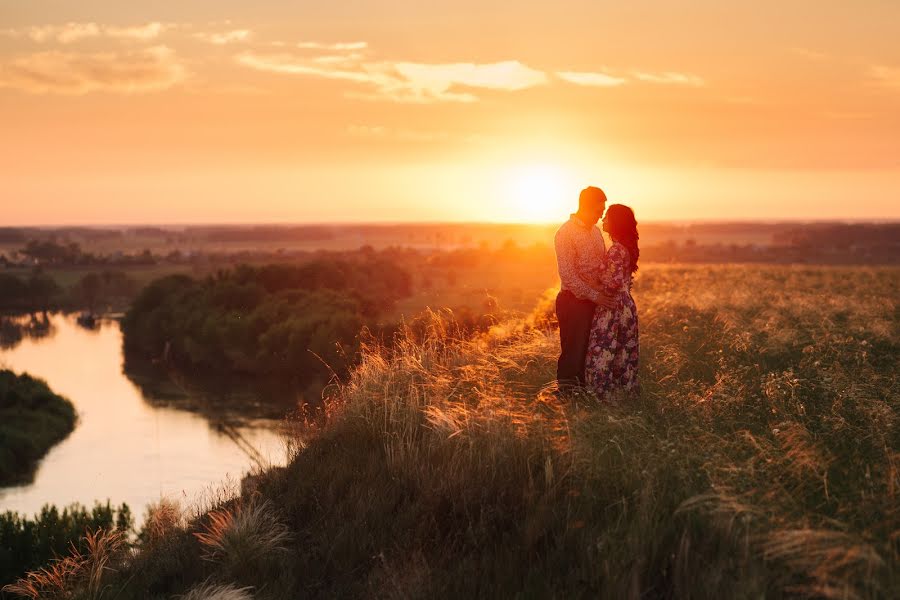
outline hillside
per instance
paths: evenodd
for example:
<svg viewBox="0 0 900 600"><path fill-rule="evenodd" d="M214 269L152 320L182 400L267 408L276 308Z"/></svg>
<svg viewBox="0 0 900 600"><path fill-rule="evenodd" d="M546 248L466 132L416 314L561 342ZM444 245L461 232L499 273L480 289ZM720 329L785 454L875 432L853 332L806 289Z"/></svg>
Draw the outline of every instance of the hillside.
<svg viewBox="0 0 900 600"><path fill-rule="evenodd" d="M368 346L347 384L334 387L326 409L296 424L294 457L286 468L269 470L245 480L240 496L219 498L192 511L164 501L150 517L133 558L116 534L71 565L33 578L8 591L54 598L60 587L94 598L233 598L430 597L779 598L783 597L888 598L900 592L900 391L899 272L895 269L703 267L654 267L641 270L635 293L641 315L642 395L605 405L587 396L561 403L550 393L558 344L546 301L529 320L506 322L473 339L462 339L446 316L432 314L423 334L410 332L390 349Z"/></svg>

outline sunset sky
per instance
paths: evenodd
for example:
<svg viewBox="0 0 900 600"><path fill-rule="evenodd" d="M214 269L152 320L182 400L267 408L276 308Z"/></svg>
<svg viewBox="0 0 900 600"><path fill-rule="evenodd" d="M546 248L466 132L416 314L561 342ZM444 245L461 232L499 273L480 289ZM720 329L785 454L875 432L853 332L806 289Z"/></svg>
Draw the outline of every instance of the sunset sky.
<svg viewBox="0 0 900 600"><path fill-rule="evenodd" d="M897 0L617 1L520 2L375 0L316 2L210 0L139 2L84 0L0 0L0 201L4 225L114 223L449 221L562 221L573 210L579 188L592 184L605 188L611 200L632 205L642 220L900 219L900 4Z"/></svg>

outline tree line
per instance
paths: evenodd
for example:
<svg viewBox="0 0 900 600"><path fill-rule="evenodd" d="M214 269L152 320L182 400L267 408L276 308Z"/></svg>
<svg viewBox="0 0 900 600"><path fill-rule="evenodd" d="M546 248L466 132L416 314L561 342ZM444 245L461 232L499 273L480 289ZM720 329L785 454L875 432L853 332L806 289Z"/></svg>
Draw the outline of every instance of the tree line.
<svg viewBox="0 0 900 600"><path fill-rule="evenodd" d="M199 374L278 377L298 381L328 381L333 373L344 374L357 355L359 331L363 326L372 325L400 299L411 294L411 280L409 274L393 262L373 254L364 254L355 259L323 258L300 265L239 266L202 279L181 275L169 276L153 281L137 296L122 322L126 354L157 360Z"/></svg>
<svg viewBox="0 0 900 600"><path fill-rule="evenodd" d="M86 273L70 287L63 287L51 276L36 268L24 277L13 274L0 272L0 311L11 312L35 312L61 309L97 311L102 305L126 303L138 290L138 283L121 270L106 270Z"/></svg>

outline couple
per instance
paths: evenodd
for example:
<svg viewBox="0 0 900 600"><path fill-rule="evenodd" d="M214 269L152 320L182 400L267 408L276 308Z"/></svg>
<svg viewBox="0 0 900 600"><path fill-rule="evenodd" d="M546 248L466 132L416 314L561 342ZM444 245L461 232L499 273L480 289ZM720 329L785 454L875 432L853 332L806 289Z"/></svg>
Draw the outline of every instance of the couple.
<svg viewBox="0 0 900 600"><path fill-rule="evenodd" d="M627 206L616 204L609 207L604 217L607 199L602 189L590 186L580 193L578 211L556 232L555 245L561 288L556 300L556 310L560 330L561 352L558 362L557 379L560 391L584 386L606 401L619 393L638 389L638 356L639 352L637 310L630 291L639 256L637 224L632 210ZM607 251L603 235L596 225L602 215L602 229L609 234L612 244Z"/></svg>

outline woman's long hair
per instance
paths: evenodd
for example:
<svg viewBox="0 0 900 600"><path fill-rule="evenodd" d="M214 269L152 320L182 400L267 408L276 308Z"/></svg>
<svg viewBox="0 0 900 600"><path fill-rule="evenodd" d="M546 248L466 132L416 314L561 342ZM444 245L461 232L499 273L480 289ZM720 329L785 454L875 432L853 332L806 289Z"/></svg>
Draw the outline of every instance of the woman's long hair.
<svg viewBox="0 0 900 600"><path fill-rule="evenodd" d="M607 209L607 227L611 238L622 245L628 250L631 261L631 273L638 271L639 248L638 243L639 237L636 220L632 209L624 205L614 204Z"/></svg>

